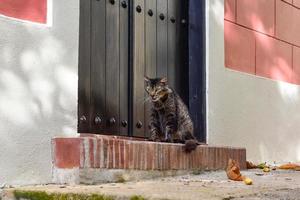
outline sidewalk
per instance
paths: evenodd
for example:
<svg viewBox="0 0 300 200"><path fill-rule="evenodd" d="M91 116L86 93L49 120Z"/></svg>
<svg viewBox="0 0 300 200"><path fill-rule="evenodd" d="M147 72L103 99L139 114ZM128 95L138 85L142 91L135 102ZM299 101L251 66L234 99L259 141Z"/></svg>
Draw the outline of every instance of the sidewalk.
<svg viewBox="0 0 300 200"><path fill-rule="evenodd" d="M210 172L204 172L198 175L193 175L174 177L144 181L123 183L82 186L58 186L52 185L27 187L7 189L3 191L4 196L2 200L13 199L12 196L13 191L23 191L19 194L24 195L30 191L44 191L48 194L68 194L72 193L81 194L82 198L77 199L87 199L86 195L96 194L104 196L98 198L94 195L95 199L126 199L133 200L154 199L187 200L216 199L220 200L237 199L300 199L300 172L294 171L284 171L278 170L267 173L262 173L261 170L250 170L248 171L243 171L242 174L253 179L253 185L246 185L242 182L236 182L228 180L224 171Z"/></svg>

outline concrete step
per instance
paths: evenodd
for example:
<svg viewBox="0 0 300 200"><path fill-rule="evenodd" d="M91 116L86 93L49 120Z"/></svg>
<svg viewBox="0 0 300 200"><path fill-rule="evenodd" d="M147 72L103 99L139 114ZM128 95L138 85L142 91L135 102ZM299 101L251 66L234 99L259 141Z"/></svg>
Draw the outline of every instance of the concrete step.
<svg viewBox="0 0 300 200"><path fill-rule="evenodd" d="M216 170L225 168L230 157L236 160L240 163L241 170L246 168L246 149L229 147L204 145L199 145L196 150L189 153L184 152L182 144L165 143L161 143L138 140L131 138L110 136L98 135L89 135L85 137L69 138L54 138L52 141L53 167L53 182L58 184L71 183L76 184L81 183L90 184L94 184L106 182L119 182L124 179L126 181L157 177L161 176L178 175L197 170Z"/></svg>

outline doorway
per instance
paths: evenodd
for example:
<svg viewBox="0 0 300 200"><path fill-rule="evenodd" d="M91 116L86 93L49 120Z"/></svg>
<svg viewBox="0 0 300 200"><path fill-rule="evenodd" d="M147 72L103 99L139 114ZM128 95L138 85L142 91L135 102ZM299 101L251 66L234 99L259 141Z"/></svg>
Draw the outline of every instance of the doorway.
<svg viewBox="0 0 300 200"><path fill-rule="evenodd" d="M78 128L78 133L93 133L140 137L147 137L149 132L148 126L150 105L145 100L146 96L144 88L144 76L155 77L167 77L170 85L178 92L188 106L193 106L200 93L196 85L196 90L190 84L195 81L190 79L192 70L190 63L195 61L189 58L190 41L189 2L194 0L84 0L80 0L80 30L79 53ZM198 118L199 113L195 111L196 121L203 120ZM198 133L197 138L204 133Z"/></svg>

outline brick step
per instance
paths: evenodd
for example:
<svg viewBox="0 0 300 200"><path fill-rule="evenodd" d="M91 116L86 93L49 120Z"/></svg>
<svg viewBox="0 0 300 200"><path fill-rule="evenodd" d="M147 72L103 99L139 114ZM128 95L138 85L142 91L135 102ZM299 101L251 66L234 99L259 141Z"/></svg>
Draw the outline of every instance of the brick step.
<svg viewBox="0 0 300 200"><path fill-rule="evenodd" d="M246 150L243 148L238 148L203 145L199 145L196 150L189 153L184 153L182 144L161 143L139 140L135 140L131 138L110 136L98 135L92 136L90 135L86 137L68 138L54 138L52 141L53 165L55 173L70 169L86 170L89 169L92 171L103 169L115 169L132 170L157 171L180 170L216 170L225 168L229 158L235 159L239 162L242 169L246 169Z"/></svg>

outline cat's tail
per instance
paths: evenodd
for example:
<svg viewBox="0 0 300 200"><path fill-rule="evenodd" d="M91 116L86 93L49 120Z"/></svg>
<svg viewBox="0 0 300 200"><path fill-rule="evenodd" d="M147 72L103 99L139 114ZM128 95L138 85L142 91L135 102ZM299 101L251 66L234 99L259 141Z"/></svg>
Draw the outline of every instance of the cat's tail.
<svg viewBox="0 0 300 200"><path fill-rule="evenodd" d="M189 153L196 149L199 144L199 143L198 141L194 139L189 139L191 140L187 140L185 141L184 150L186 153Z"/></svg>

